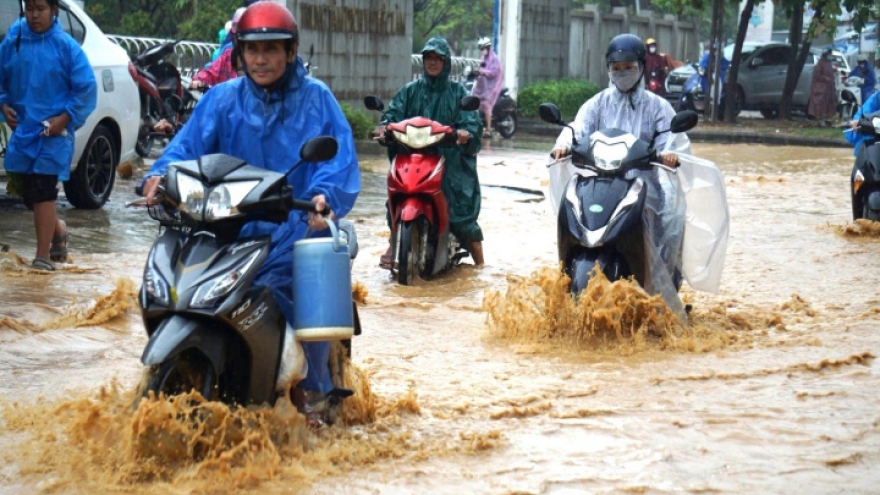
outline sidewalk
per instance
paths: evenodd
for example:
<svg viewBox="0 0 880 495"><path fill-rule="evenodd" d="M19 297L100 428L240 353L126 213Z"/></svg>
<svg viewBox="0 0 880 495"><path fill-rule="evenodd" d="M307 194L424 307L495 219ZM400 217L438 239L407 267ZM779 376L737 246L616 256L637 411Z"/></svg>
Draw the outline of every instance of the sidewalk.
<svg viewBox="0 0 880 495"><path fill-rule="evenodd" d="M703 120L693 129L687 132L690 139L695 142L724 143L734 144L741 143L772 145L848 148L853 148L844 138L841 129L839 138L798 136L788 133L784 122L779 122L778 128L773 129L772 121L765 121L761 120L760 125L749 125L758 123L758 119L740 117L735 127L723 124L708 124L703 127ZM518 122L519 128L517 133L539 136L558 136L560 131L559 127L546 123L537 118L519 117Z"/></svg>

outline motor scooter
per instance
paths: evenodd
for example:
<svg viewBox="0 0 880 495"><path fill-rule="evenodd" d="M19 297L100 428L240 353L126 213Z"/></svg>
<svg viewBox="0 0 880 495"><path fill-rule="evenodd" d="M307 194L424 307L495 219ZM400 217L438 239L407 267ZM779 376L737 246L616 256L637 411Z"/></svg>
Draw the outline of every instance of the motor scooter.
<svg viewBox="0 0 880 495"><path fill-rule="evenodd" d="M660 77L659 72L655 70L651 70L646 75L646 86L648 90L660 96L665 96L665 87L663 82Z"/></svg>
<svg viewBox="0 0 880 495"><path fill-rule="evenodd" d="M166 61L166 57L174 52L175 46L182 40L169 40L145 50L136 56L134 62L129 64L129 71L138 87L140 99L141 119L135 150L140 156L147 157L155 140L172 137L188 118L191 114L197 99L184 83L180 73L173 63ZM172 125L170 132L157 132L153 128L163 119Z"/></svg>
<svg viewBox="0 0 880 495"><path fill-rule="evenodd" d="M570 278L570 291L577 295L587 287L593 268L597 263L606 277L612 281L633 276L643 288L653 269L645 245L645 234L642 218L649 186L642 177L628 178L627 173L636 169L647 170L659 167L675 172L659 162L653 141L661 132L656 133L649 143L619 129L600 129L581 142L573 139L570 157L550 164L549 167L572 166L572 175L560 178L551 172L551 199L557 209L557 238L558 256L564 271ZM682 133L697 125L698 117L694 111L682 111L673 118L669 129L662 132ZM552 102L539 105L539 116L546 122L570 128L561 118L560 110ZM675 291L680 288L682 277L678 270L668 276ZM674 264L680 257L680 251L666 256Z"/></svg>
<svg viewBox="0 0 880 495"><path fill-rule="evenodd" d="M380 144L399 146L400 150L396 155L390 167L387 181L388 189L388 203L391 225L391 244L398 283L411 286L418 277L426 280L443 271L451 268L469 254L450 231L448 205L441 186L446 166L445 160L439 150L443 147L457 146L455 129L424 117L416 117L387 125L385 135L377 138ZM474 111L479 107L479 98L467 95L460 103L459 110ZM384 104L380 98L370 95L363 100L367 109L379 111L384 110Z"/></svg>
<svg viewBox="0 0 880 495"><path fill-rule="evenodd" d="M498 130L499 134L505 139L511 138L515 133L517 129L517 113L518 109L516 100L510 96L508 88L503 87L492 109L492 117L493 129ZM473 94L473 89L479 74L476 70L466 65L464 73L466 74L464 85L469 94ZM485 117L484 112L480 111L480 117L485 122Z"/></svg>
<svg viewBox="0 0 880 495"><path fill-rule="evenodd" d="M861 86L864 82L863 78L856 76L849 76L840 88L839 102L840 116L842 120L849 121L853 119L861 106Z"/></svg>
<svg viewBox="0 0 880 495"><path fill-rule="evenodd" d="M851 188L852 210L854 220L862 218L873 221L880 221L880 111L866 115L862 115L854 132L870 136L859 145L851 177Z"/></svg>
<svg viewBox="0 0 880 495"><path fill-rule="evenodd" d="M140 361L147 367L147 381L142 393L171 396L195 390L208 400L241 405L275 403L284 377L286 349L295 344L291 327L287 324L269 288L254 285L255 276L270 254L271 236L238 238L245 223L257 220L278 223L286 222L292 209L315 211L314 203L294 199L286 178L303 162L315 163L331 159L337 152L337 142L331 137L318 137L306 142L301 151L301 161L284 174L252 166L235 157L217 154L170 164L158 196L159 204L148 207L149 215L165 229L154 243L148 255L138 300L149 339ZM340 223L341 237L352 260L358 251L353 224ZM328 394L331 407L351 394L350 390L337 388ZM354 335L361 334L354 303ZM325 420L333 421L332 407L327 409ZM336 294L332 297L352 297L348 294ZM350 350L350 340L342 342ZM145 200L134 202L146 206Z"/></svg>

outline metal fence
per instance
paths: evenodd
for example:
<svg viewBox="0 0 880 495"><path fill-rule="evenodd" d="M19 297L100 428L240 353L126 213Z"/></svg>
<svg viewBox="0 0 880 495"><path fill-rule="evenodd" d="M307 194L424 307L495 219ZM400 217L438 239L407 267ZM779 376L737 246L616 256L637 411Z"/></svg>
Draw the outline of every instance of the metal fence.
<svg viewBox="0 0 880 495"><path fill-rule="evenodd" d="M211 61L214 50L218 48L220 44L182 40L176 45L173 60L171 60L184 77L191 77ZM116 35L108 34L108 38L126 50L132 60L140 53L151 47L169 41L166 39L162 39Z"/></svg>
<svg viewBox="0 0 880 495"><path fill-rule="evenodd" d="M455 81L464 82L466 76L465 71L467 67L477 67L480 63L479 59L460 57L452 57L452 67L450 73L449 79ZM423 63L421 54L412 54L412 80L416 80L423 75Z"/></svg>

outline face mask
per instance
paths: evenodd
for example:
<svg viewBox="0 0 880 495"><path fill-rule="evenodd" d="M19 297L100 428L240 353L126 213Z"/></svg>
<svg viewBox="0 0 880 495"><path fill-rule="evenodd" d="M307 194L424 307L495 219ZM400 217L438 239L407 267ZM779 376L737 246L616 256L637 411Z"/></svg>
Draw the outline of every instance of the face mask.
<svg viewBox="0 0 880 495"><path fill-rule="evenodd" d="M653 54L656 53L656 47L653 47L653 46L649 48L649 52Z"/></svg>
<svg viewBox="0 0 880 495"><path fill-rule="evenodd" d="M630 69L632 70L614 71L610 73L610 78L615 87L620 91L625 93L630 91L637 83L641 75L640 70Z"/></svg>

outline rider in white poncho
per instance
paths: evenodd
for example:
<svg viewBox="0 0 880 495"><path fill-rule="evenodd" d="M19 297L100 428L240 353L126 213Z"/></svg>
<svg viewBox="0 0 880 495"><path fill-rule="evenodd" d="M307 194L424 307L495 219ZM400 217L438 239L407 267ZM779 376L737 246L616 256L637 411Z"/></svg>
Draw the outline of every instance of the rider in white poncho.
<svg viewBox="0 0 880 495"><path fill-rule="evenodd" d="M588 100L580 109L575 119L571 124L578 142L589 139L593 132L603 129L618 128L650 143L656 131L668 131L675 112L665 99L644 89L645 46L639 38L630 34L616 36L610 43L606 55L610 79L609 87ZM628 179L640 174L650 185L643 215L647 272L643 288L650 294L661 294L669 308L681 315L685 314L677 289L681 279L681 250L685 226L685 198L677 178L665 170L655 167L648 171L636 170L628 171ZM690 141L684 133L672 134L666 132L657 136L655 146L664 165L671 167L679 166L678 153L690 154ZM552 154L557 159L571 152L572 132L565 128L558 137ZM573 172L569 166L551 168L552 182L565 184ZM555 210L560 205L554 190L551 196ZM559 187L560 194L564 187Z"/></svg>

